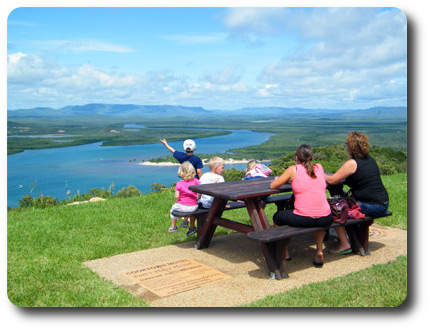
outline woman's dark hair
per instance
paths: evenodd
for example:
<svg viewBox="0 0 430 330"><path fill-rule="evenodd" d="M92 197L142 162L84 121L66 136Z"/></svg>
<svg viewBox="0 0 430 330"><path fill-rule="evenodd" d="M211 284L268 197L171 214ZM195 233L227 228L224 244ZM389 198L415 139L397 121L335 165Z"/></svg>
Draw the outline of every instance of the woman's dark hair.
<svg viewBox="0 0 430 330"><path fill-rule="evenodd" d="M312 163L313 157L313 153L312 148L308 145L303 144L298 147L296 153L297 158L300 163L304 166L307 172L307 174L313 178L317 178L316 177L314 170L314 164Z"/></svg>

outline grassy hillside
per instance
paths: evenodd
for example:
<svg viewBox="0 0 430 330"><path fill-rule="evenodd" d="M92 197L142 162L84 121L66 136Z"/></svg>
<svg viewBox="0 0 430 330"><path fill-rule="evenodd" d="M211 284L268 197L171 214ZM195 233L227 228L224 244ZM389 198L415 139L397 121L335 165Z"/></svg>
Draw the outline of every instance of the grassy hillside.
<svg viewBox="0 0 430 330"><path fill-rule="evenodd" d="M172 191L168 191L129 198L110 199L102 202L40 209L14 209L7 212L8 278L8 296L11 302L18 306L36 306L41 307L62 306L66 307L113 306L149 306L146 302L136 298L123 289L105 280L80 264L84 261L194 240L196 237L187 237L181 233L172 235L167 232L169 225L169 210L174 200ZM404 258L392 264L358 273L361 281L360 294L366 296L365 305L370 306L397 306L406 298L406 262ZM395 214L391 217L375 220L380 224L407 229L407 177L405 173L382 177L390 195L390 209ZM306 286L265 302L258 302L259 306L285 305L287 300L291 306L308 305L305 299L310 289ZM318 290L330 291L332 295L344 296L353 292L356 280L347 280L345 285L339 286L334 282L318 283ZM245 209L229 211L233 220L249 223L249 218ZM345 298L323 303L324 305L335 306L345 306ZM268 205L267 209L268 219L275 211L275 205ZM384 281L373 281L375 277L386 273L395 275L383 277ZM230 230L218 228L215 235L227 234ZM376 294L382 287L389 292L383 295ZM278 303L273 304L273 299L277 299ZM399 276L401 284L399 288Z"/></svg>

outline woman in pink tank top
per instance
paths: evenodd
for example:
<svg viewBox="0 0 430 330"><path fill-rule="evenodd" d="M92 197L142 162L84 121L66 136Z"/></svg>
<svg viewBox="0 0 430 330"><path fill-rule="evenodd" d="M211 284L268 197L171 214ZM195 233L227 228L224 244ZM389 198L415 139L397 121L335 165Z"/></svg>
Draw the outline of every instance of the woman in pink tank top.
<svg viewBox="0 0 430 330"><path fill-rule="evenodd" d="M297 165L289 166L280 177L276 177L271 184L271 188L275 189L290 181L295 199L294 206L294 210L278 210L273 217L274 223L279 226L286 225L305 228L316 227L328 228L332 222L332 217L329 205L326 196L326 184L324 170L321 164L313 164L313 151L309 145L302 145L297 148L296 155L296 159ZM316 267L321 267L323 264L323 242L326 230L322 230L314 233L317 249L315 260L313 262ZM287 250L286 259L290 260L288 249Z"/></svg>

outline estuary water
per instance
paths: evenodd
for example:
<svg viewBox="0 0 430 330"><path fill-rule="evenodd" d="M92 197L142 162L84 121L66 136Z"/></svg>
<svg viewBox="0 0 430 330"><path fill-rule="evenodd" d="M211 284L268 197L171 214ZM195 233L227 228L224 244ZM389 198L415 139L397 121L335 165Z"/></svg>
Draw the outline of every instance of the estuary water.
<svg viewBox="0 0 430 330"><path fill-rule="evenodd" d="M42 195L56 197L60 201L67 198L67 190L70 190L70 197L79 193L89 193L91 188L108 188L113 184L115 193L123 187L133 185L143 193L149 193L151 184L158 183L168 186L179 179L177 175L177 166L145 166L139 165L140 162L160 157L172 155L161 143L154 144L127 146L101 146L102 142L70 147L34 150L27 150L20 153L7 156L7 206L12 207L18 207L23 195L29 194L34 197ZM272 134L247 131L233 130L229 135L198 139L195 140L197 147L196 154L224 153L230 149L258 145L268 140ZM182 151L182 141L174 142L167 142L177 151ZM233 167L240 169L246 168L246 164L225 165L227 169ZM204 173L209 170L205 165Z"/></svg>

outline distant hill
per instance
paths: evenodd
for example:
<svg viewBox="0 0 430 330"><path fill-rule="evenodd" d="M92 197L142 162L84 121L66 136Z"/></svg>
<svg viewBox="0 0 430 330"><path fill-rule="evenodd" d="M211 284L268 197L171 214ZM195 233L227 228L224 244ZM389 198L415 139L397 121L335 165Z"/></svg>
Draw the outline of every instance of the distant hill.
<svg viewBox="0 0 430 330"><path fill-rule="evenodd" d="M189 107L170 105L144 105L122 104L86 104L88 105L74 106L67 106L59 109L45 108L24 109L16 110L8 110L8 118L32 118L55 117L68 117L92 115L100 115L124 117L144 116L145 117L158 117L162 116L166 117L189 116L198 116L211 114L210 112L200 107Z"/></svg>
<svg viewBox="0 0 430 330"><path fill-rule="evenodd" d="M182 118L207 116L205 117L217 116L221 113L233 117L241 117L245 116L249 117L270 118L274 119L287 116L296 117L334 117L332 116L347 118L377 118L407 120L407 107L381 107L366 109L359 109L355 110L351 109L344 110L322 109L289 108L277 107L249 107L233 110L207 110L201 107L191 107L172 105L145 105L123 104L109 104L95 103L86 105L74 106L67 106L59 109L55 109L47 107L41 107L30 109L8 110L8 119L17 118L41 118L68 117L92 115L100 115L122 117L145 117L149 118L154 117L158 118L162 117L171 118L180 117Z"/></svg>
<svg viewBox="0 0 430 330"><path fill-rule="evenodd" d="M39 108L28 109L12 110L14 111L9 110L7 111L8 119L11 118L22 118L43 117L57 117L58 115L58 110L52 108L46 107L37 107Z"/></svg>
<svg viewBox="0 0 430 330"><path fill-rule="evenodd" d="M325 116L332 117L334 116L346 118L374 118L379 117L387 119L398 119L407 120L407 107L381 107L365 109L359 109L355 110L351 109L340 110L326 109L316 109L294 108L270 107L257 107L255 108L244 108L237 110L233 110L229 111L229 114L239 116L247 115L248 116L258 116L263 117L267 116L276 117L283 116L306 117L320 117Z"/></svg>
<svg viewBox="0 0 430 330"><path fill-rule="evenodd" d="M344 111L343 115L350 118L357 117L373 117L394 118L398 118L406 120L407 118L407 107L375 107L368 109L362 110L358 110Z"/></svg>

